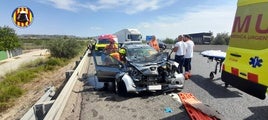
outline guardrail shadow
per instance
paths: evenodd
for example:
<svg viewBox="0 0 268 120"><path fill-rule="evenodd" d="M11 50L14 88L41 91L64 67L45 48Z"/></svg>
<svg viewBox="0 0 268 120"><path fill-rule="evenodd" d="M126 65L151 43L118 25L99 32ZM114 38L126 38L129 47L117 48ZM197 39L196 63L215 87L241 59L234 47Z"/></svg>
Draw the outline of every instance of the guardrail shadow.
<svg viewBox="0 0 268 120"><path fill-rule="evenodd" d="M100 100L109 101L114 101L118 102L123 101L127 99L129 98L127 98L121 97L116 94L111 90L110 89L112 88L103 88L103 83L99 82L97 82L94 76L95 75L91 75L86 79L79 79L80 81L84 83L83 88L81 91L72 91L76 93L81 93L83 97L84 96L96 95L98 96L95 102L96 102Z"/></svg>
<svg viewBox="0 0 268 120"><path fill-rule="evenodd" d="M254 114L245 119L246 120L267 120L268 118L268 113L267 115L268 111L268 106L260 106L256 107L251 107L247 108Z"/></svg>
<svg viewBox="0 0 268 120"><path fill-rule="evenodd" d="M224 83L223 82L221 83L217 83L213 80L208 79L210 78L204 78L203 76L197 75L191 75L193 76L189 79L193 82L205 90L212 96L215 98L228 98L241 97L241 93L237 91L231 91L227 88L224 87ZM218 78L217 80L219 80Z"/></svg>

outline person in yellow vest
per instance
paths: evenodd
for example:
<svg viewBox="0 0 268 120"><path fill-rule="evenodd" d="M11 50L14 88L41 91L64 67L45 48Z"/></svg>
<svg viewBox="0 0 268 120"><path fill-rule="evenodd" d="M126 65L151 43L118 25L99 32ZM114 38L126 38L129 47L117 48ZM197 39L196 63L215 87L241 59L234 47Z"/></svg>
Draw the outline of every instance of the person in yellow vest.
<svg viewBox="0 0 268 120"><path fill-rule="evenodd" d="M109 55L121 62L125 62L126 50L123 48L122 48L117 52L112 53Z"/></svg>
<svg viewBox="0 0 268 120"><path fill-rule="evenodd" d="M115 53L111 53L110 56L118 60L119 61L121 61L120 56L121 55L117 52L113 52Z"/></svg>

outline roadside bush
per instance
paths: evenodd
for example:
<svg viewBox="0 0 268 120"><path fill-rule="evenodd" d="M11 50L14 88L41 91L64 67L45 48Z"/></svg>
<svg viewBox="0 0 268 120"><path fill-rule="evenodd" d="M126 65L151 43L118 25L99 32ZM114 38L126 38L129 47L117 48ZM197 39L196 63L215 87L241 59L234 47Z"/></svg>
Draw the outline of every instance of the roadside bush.
<svg viewBox="0 0 268 120"><path fill-rule="evenodd" d="M43 59L39 58L41 59L37 59L33 61L22 65L21 68L22 69L36 68L36 67L40 66L45 65L48 60L47 59Z"/></svg>
<svg viewBox="0 0 268 120"><path fill-rule="evenodd" d="M227 34L229 33L218 33L217 35L211 42L212 45L228 45L229 43L230 37L231 36Z"/></svg>
<svg viewBox="0 0 268 120"><path fill-rule="evenodd" d="M14 85L18 85L22 83L26 83L31 81L31 80L37 76L38 75L36 75L38 71L37 71L33 69L31 70L22 70L18 71L15 73L9 73L6 77L3 82L3 84L7 86Z"/></svg>
<svg viewBox="0 0 268 120"><path fill-rule="evenodd" d="M46 65L55 66L60 66L64 65L64 61L66 61L64 59L56 58L50 58L46 63Z"/></svg>
<svg viewBox="0 0 268 120"><path fill-rule="evenodd" d="M44 67L44 70L47 71L53 70L57 67L55 66L63 66L66 62L66 60L62 58L55 58L53 57L49 59L46 63Z"/></svg>
<svg viewBox="0 0 268 120"><path fill-rule="evenodd" d="M23 93L23 90L20 88L14 85L6 86L2 84L4 83L0 83L0 112L4 111L11 106L13 106L12 98L13 99L20 97Z"/></svg>
<svg viewBox="0 0 268 120"><path fill-rule="evenodd" d="M0 25L0 50L4 50L4 51L8 50L12 50L20 46L18 40L18 38L14 29L8 26L1 27Z"/></svg>
<svg viewBox="0 0 268 120"><path fill-rule="evenodd" d="M4 93L0 95L1 97L0 96L1 101L7 101L11 98L13 98L21 96L23 92L21 89L13 85L12 86L6 87L1 87L1 92Z"/></svg>
<svg viewBox="0 0 268 120"><path fill-rule="evenodd" d="M83 41L81 41L70 39L68 40L56 40L51 42L48 48L50 51L52 57L61 58L72 58L78 55L79 53L82 49L81 43L79 43Z"/></svg>
<svg viewBox="0 0 268 120"><path fill-rule="evenodd" d="M162 41L167 44L172 44L176 43L176 41L170 38L166 38L166 39Z"/></svg>
<svg viewBox="0 0 268 120"><path fill-rule="evenodd" d="M36 73L38 71L34 70L29 70L31 71L23 70L25 71L21 71L14 75L16 79L17 78L21 83L25 83L29 82L37 76Z"/></svg>

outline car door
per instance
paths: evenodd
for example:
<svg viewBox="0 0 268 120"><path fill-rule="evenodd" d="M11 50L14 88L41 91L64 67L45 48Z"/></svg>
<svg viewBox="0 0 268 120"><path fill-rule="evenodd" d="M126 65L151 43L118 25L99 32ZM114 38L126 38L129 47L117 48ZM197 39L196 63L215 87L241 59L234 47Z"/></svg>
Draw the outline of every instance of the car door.
<svg viewBox="0 0 268 120"><path fill-rule="evenodd" d="M99 82L113 82L115 79L115 75L120 72L123 65L122 63L109 55L108 55L101 51L93 51L93 57L95 66L96 74L95 74L97 77Z"/></svg>

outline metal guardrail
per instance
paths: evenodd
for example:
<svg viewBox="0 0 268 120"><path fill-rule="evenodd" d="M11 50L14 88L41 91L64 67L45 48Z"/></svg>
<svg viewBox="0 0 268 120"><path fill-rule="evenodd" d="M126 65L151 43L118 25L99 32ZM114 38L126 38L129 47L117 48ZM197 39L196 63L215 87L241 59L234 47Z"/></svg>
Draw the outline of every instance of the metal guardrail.
<svg viewBox="0 0 268 120"><path fill-rule="evenodd" d="M78 66L76 68L66 84L50 109L46 115L44 119L45 120L59 120L62 114L68 100L73 89L76 82L78 78L79 73L82 69L85 63L88 51L84 53L84 55Z"/></svg>
<svg viewBox="0 0 268 120"><path fill-rule="evenodd" d="M51 100L55 93L55 87L49 87L48 90L46 90L45 94L33 105L34 106L30 108L26 114L24 114L24 116L20 119L23 120L36 120L38 116L36 116L35 111L39 108L41 108L42 109L43 107L44 104L48 104L46 103ZM53 101L49 102L52 103L53 103ZM42 111L44 110L42 110L40 110ZM38 106L40 107L37 107Z"/></svg>
<svg viewBox="0 0 268 120"><path fill-rule="evenodd" d="M41 119L48 120L58 120L60 117L65 107L72 90L78 78L79 73L82 69L86 61L86 58L89 51L85 51L84 56L79 58L82 60L80 61L76 61L76 66L75 70L67 71L66 74L66 80L68 80L56 99L57 100L52 100L56 93L55 91L55 87L49 87L46 91L46 92L28 111L20 120L43 120Z"/></svg>

